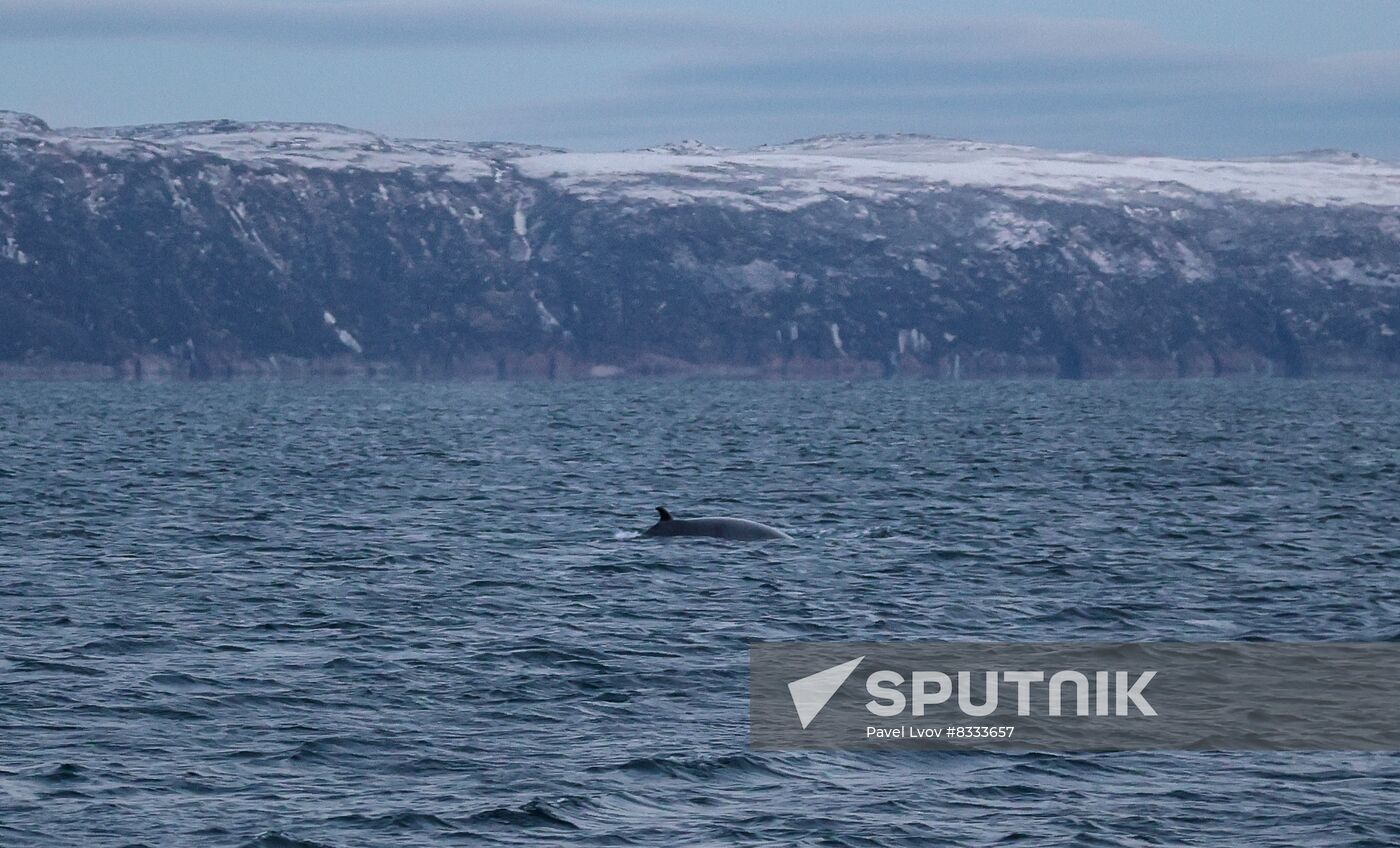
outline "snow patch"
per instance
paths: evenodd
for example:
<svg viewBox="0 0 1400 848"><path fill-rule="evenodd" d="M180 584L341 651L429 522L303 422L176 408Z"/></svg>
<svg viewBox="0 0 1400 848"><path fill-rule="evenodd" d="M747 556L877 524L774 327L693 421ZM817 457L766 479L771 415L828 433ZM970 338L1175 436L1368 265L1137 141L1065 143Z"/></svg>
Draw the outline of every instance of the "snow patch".
<svg viewBox="0 0 1400 848"><path fill-rule="evenodd" d="M561 324L557 319L548 309L538 295L537 291L530 291L530 297L535 307L543 329L547 331L560 328Z"/></svg>
<svg viewBox="0 0 1400 848"><path fill-rule="evenodd" d="M6 237L4 244L0 246L0 258L2 258L16 263L22 265L30 264L32 260L24 251L20 249L16 240L12 237Z"/></svg>
<svg viewBox="0 0 1400 848"><path fill-rule="evenodd" d="M786 272L769 260L755 259L744 265L720 269L717 275L723 283L732 288L751 292L766 293L780 289L795 276L792 272Z"/></svg>
<svg viewBox="0 0 1400 848"><path fill-rule="evenodd" d="M340 343L357 354L363 353L362 347L350 332L337 326L337 320L333 313L328 310L323 310L323 321L326 326L334 330L336 336Z"/></svg>
<svg viewBox="0 0 1400 848"><path fill-rule="evenodd" d="M533 249L527 237L528 230L526 216L523 205L524 201L522 199L517 201L513 214L513 232L514 236L510 253L512 259L521 262L529 262L533 255Z"/></svg>
<svg viewBox="0 0 1400 848"><path fill-rule="evenodd" d="M1099 272L1105 274L1115 274L1119 269L1118 262L1111 256L1100 248L1093 248L1086 251L1086 256Z"/></svg>
<svg viewBox="0 0 1400 848"><path fill-rule="evenodd" d="M911 263L912 267L921 275L932 281L940 280L942 275L940 267L929 262L921 257L915 257Z"/></svg>
<svg viewBox="0 0 1400 848"><path fill-rule="evenodd" d="M1054 228L1048 221L1028 219L1009 211L998 211L987 214L978 220L978 225L986 231L985 245L992 248L1013 250L1046 244Z"/></svg>
<svg viewBox="0 0 1400 848"><path fill-rule="evenodd" d="M362 347L352 334L342 328L337 328L336 333L339 340L343 345L358 354L363 353Z"/></svg>
<svg viewBox="0 0 1400 848"><path fill-rule="evenodd" d="M1327 259L1313 259L1296 254L1290 254L1288 258L1296 271L1302 276L1357 285L1380 286L1400 286L1400 276L1386 269L1360 265L1350 257Z"/></svg>
<svg viewBox="0 0 1400 848"><path fill-rule="evenodd" d="M915 328L898 330L898 351L901 355L907 352L917 354L928 350L931 346L930 340Z"/></svg>

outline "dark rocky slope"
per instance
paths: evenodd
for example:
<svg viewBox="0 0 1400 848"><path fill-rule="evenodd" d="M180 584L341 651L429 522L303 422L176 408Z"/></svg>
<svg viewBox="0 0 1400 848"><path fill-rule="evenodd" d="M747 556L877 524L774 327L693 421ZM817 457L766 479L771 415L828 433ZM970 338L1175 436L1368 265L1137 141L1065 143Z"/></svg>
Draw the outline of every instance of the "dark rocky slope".
<svg viewBox="0 0 1400 848"><path fill-rule="evenodd" d="M739 153L688 146L627 155L566 154L519 146L396 141L335 126L217 123L55 132L33 117L0 112L0 367L8 374L53 372L82 362L90 373L194 376L311 371L481 375L655 373L926 374L943 376L1400 372L1400 179L1394 166L1330 153L1246 163L1097 159L925 139L823 139Z"/></svg>

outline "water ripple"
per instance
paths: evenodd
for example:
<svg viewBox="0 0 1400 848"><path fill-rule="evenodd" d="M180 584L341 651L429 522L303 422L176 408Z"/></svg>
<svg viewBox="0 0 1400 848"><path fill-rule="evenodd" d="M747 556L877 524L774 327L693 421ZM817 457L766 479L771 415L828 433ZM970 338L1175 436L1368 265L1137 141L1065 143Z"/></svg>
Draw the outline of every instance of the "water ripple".
<svg viewBox="0 0 1400 848"><path fill-rule="evenodd" d="M188 844L280 848L461 844L1145 845L1149 844L1390 845L1400 841L1392 810L1400 791L1400 757L1375 754L1212 754L759 753L747 750L747 641L756 639L1207 640L1400 640L1397 548L1400 388L1384 381L1183 383L739 383L475 384L256 383L216 385L0 384L0 763L0 843L7 846ZM794 544L753 545L640 538L657 503L678 513L737 512L792 531Z"/></svg>

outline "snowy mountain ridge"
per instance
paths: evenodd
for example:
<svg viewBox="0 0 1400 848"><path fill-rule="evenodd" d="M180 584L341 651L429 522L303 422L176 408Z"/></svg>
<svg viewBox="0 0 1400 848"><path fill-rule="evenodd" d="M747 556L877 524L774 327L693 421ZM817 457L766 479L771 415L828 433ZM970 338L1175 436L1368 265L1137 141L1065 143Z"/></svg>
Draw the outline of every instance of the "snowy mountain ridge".
<svg viewBox="0 0 1400 848"><path fill-rule="evenodd" d="M135 126L52 130L36 117L0 112L0 131L56 139L71 145L133 143L133 153L150 152L149 146L207 154L252 164L267 163L328 170L345 169L379 172L432 170L451 180L492 178L496 168L508 164L531 178L549 181L566 191L585 198L623 198L674 204L725 201L735 205L790 209L834 196L876 197L945 186L982 186L1043 195L1080 195L1083 199L1112 204L1195 195L1232 196L1265 202L1400 207L1400 165L1332 149L1238 159L1192 159L1164 156L1059 152L1032 147L908 134L881 135L835 134L735 151L689 140L634 151L587 153L525 144L399 139L333 124L217 120Z"/></svg>

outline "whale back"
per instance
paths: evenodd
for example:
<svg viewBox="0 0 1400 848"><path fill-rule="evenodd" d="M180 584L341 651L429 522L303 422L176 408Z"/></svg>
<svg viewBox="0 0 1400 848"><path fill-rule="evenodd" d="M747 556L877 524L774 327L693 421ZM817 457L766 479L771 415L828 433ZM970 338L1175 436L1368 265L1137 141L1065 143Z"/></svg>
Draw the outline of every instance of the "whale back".
<svg viewBox="0 0 1400 848"><path fill-rule="evenodd" d="M659 507L662 518L646 531L645 535L653 537L707 537L743 541L771 540L778 539L791 540L790 536L780 530L747 519L728 517L706 517L691 519L675 519Z"/></svg>

